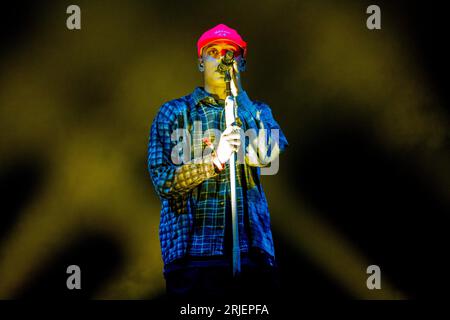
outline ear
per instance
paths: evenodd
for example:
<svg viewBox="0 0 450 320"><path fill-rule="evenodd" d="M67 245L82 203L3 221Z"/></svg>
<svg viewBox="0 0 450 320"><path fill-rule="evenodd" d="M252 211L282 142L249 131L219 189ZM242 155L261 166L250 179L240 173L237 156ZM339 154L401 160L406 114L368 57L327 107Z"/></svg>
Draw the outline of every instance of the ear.
<svg viewBox="0 0 450 320"><path fill-rule="evenodd" d="M205 68L204 67L204 63L202 58L199 58L198 61L198 68L200 72L204 72Z"/></svg>
<svg viewBox="0 0 450 320"><path fill-rule="evenodd" d="M239 60L238 66L239 72L242 72L246 70L246 62L245 58L243 58Z"/></svg>

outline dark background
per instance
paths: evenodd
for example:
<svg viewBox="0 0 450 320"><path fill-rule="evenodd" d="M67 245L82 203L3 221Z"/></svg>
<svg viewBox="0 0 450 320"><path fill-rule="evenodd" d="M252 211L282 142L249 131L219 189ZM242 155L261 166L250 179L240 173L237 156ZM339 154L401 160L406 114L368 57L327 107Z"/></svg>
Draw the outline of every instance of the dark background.
<svg viewBox="0 0 450 320"><path fill-rule="evenodd" d="M195 43L202 32L222 22L238 30L249 45L248 67L243 84L251 98L269 103L290 144L281 158L279 174L262 178L272 215L272 226L283 289L299 298L352 299L400 299L441 297L446 291L447 218L449 206L449 118L447 81L448 55L444 8L436 2L378 1L382 14L382 30L370 31L365 27L367 1L313 1L195 2L151 1L78 1L82 14L82 30L70 32L65 26L66 8L70 3L54 1L19 1L2 7L0 61L0 165L1 210L0 221L0 298L65 298L164 299L164 288L158 236L159 203L146 172L146 148L149 126L161 103L185 95L202 83L196 67ZM71 263L82 267L82 291L66 290L66 269ZM382 270L382 290L371 291L366 288L366 268L373 263Z"/></svg>

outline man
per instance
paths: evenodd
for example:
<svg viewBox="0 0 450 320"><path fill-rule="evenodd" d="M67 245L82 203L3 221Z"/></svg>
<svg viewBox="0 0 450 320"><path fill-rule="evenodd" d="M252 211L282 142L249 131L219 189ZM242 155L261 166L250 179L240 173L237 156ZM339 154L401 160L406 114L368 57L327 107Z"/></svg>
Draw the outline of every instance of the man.
<svg viewBox="0 0 450 320"><path fill-rule="evenodd" d="M287 145L287 141L273 117L270 108L265 103L251 101L242 87L240 74L245 68L247 44L235 30L221 24L204 33L197 42L199 69L204 74L204 87L197 87L193 93L162 105L152 124L148 149L148 167L153 184L162 202L160 226L160 238L167 292L175 297L198 298L215 298L234 297L238 295L264 295L274 293L277 286L276 267L268 206L260 181L260 168L269 166ZM231 269L232 247L229 160L233 153L242 151L244 155L236 163L236 185L239 238L241 257L241 274L233 277ZM233 51L234 63L230 71L232 77L231 88L237 102L237 116L241 120L226 128L224 105L226 86L223 73L218 72L218 66L227 51ZM248 139L243 139L243 132L253 132Z"/></svg>

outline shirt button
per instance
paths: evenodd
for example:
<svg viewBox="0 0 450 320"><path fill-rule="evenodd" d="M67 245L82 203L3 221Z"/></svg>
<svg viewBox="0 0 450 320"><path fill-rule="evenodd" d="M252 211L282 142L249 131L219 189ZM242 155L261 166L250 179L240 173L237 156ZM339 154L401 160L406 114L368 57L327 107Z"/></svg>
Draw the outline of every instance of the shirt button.
<svg viewBox="0 0 450 320"><path fill-rule="evenodd" d="M222 201L219 203L222 207L224 204L224 202Z"/></svg>

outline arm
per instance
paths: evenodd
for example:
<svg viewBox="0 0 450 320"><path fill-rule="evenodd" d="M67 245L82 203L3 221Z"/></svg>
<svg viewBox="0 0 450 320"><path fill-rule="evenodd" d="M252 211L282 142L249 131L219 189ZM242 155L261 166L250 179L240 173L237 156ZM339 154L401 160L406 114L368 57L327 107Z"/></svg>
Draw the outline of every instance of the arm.
<svg viewBox="0 0 450 320"><path fill-rule="evenodd" d="M288 144L286 137L273 117L270 107L264 103L256 102L252 102L244 91L241 91L237 97L238 107L238 115L247 123L246 134L247 140L245 144L245 160L247 164L251 166L264 167L269 166L272 161L276 160L280 153L283 152Z"/></svg>
<svg viewBox="0 0 450 320"><path fill-rule="evenodd" d="M246 130L245 134L249 141L245 141L244 147L245 155L245 161L249 166L264 167L270 166L273 161L277 159L280 153L285 149L288 144L286 137L273 117L270 107L263 103L251 101L245 91L242 89L240 71L236 60L231 71L232 77L231 88L238 104L238 114L240 118L246 122Z"/></svg>
<svg viewBox="0 0 450 320"><path fill-rule="evenodd" d="M156 191L160 197L169 198L181 197L185 195L205 180L217 175L213 162L213 158L211 154L199 159L182 164L175 164L172 160L172 153L176 145L177 141L172 140L172 133L178 129L175 107L169 104L165 104L158 113L151 127L148 149L148 169Z"/></svg>

